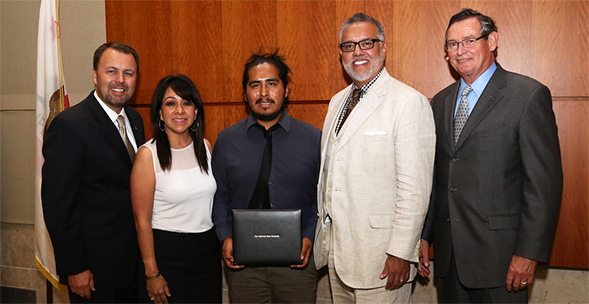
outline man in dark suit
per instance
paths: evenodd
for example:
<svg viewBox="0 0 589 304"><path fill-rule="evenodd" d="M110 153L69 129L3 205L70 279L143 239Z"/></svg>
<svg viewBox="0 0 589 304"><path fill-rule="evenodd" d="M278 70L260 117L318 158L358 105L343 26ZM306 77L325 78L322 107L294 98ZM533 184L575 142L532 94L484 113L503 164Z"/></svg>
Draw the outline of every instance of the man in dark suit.
<svg viewBox="0 0 589 304"><path fill-rule="evenodd" d="M122 43L104 43L95 52L92 78L97 88L85 100L57 115L48 128L43 147L44 163L42 173L42 201L45 221L53 244L58 275L63 283L69 285L70 302L116 303L134 302L136 298L136 266L139 253L137 243L129 186L130 174L136 149L145 142L143 123L140 114L126 104L134 92L136 83L139 59L136 50Z"/></svg>
<svg viewBox="0 0 589 304"><path fill-rule="evenodd" d="M428 245L434 242L435 274L439 301L459 303L479 302L496 303L527 303L528 297L527 286L532 283L537 262L548 262L556 228L561 199L563 178L559 142L550 92L547 87L528 77L508 72L495 62L498 39L497 29L492 19L470 9L465 9L452 17L446 32L447 59L462 78L438 93L432 100L437 137L433 194L422 238L421 255L421 275L429 275Z"/></svg>

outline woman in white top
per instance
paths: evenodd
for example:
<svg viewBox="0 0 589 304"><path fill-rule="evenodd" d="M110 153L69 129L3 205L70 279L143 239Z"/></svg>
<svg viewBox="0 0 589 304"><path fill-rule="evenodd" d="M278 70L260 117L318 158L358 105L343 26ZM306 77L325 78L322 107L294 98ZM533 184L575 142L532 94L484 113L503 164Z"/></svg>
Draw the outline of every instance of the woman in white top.
<svg viewBox="0 0 589 304"><path fill-rule="evenodd" d="M179 74L163 78L156 87L152 100L151 121L154 138L145 144L138 150L131 176L131 195L139 245L144 266L145 280L139 280L140 301L162 303L221 303L221 275L220 246L215 234L211 217L213 198L217 186L211 171L210 158L211 145L209 141L203 138L204 110L202 100L194 83L187 76Z"/></svg>

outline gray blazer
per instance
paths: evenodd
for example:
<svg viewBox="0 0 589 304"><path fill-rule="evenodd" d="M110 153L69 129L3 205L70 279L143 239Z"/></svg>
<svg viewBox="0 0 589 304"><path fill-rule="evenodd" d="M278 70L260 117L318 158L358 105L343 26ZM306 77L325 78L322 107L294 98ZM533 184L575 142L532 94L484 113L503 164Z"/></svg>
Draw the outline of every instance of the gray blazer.
<svg viewBox="0 0 589 304"><path fill-rule="evenodd" d="M563 179L560 150L550 91L546 86L528 77L507 72L497 64L497 69L477 103L464 127L456 147L453 142L453 118L460 80L433 96L432 103L436 125L437 140L433 191L423 237L434 245L435 275L444 277L448 272L452 250L455 256L457 272L461 282L468 288L486 288L504 286L509 265L514 254L541 262L548 262L557 223L562 193Z"/></svg>

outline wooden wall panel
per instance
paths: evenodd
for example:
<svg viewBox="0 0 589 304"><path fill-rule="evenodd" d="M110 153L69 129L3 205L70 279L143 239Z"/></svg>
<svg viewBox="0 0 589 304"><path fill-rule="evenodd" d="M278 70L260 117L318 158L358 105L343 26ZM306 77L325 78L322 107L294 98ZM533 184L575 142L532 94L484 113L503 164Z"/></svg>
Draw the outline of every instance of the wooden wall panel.
<svg viewBox="0 0 589 304"><path fill-rule="evenodd" d="M554 109L559 129L559 136L563 163L564 181L563 197L556 237L553 246L550 265L564 267L589 268L589 224L589 176L589 97L582 98L560 98L555 100Z"/></svg>
<svg viewBox="0 0 589 304"><path fill-rule="evenodd" d="M251 53L259 50L270 51L279 48L293 71L289 111L292 116L321 128L330 97L350 83L341 66L338 48L338 33L342 22L356 12L366 12L383 23L386 32L387 54L386 67L393 76L417 89L430 98L458 78L444 58L444 34L450 17L464 7L476 9L494 18L499 28L499 63L506 69L533 77L547 85L552 91L562 147L565 181L562 210L551 261L552 266L588 268L589 166L589 50L589 0L505 0L499 1L477 0L365 0L283 1L269 0L247 1L224 0L192 1L128 1L106 0L107 40L126 42L136 48L140 55L140 80L132 104L139 110L145 121L147 137L151 137L149 107L153 90L160 79L169 74L184 73L194 80L205 102L205 136L214 143L219 131L247 116L241 83L244 63Z"/></svg>
<svg viewBox="0 0 589 304"><path fill-rule="evenodd" d="M450 16L455 13L459 5L457 1L384 1L367 1L367 13L381 22L385 29L387 48L387 56L386 65L387 69L392 76L413 87L431 99L435 94L455 80L452 76L453 71L450 66L445 60L444 39L445 30Z"/></svg>
<svg viewBox="0 0 589 304"><path fill-rule="evenodd" d="M218 17L221 13L221 3L217 1L106 1L107 36L109 41L121 41L133 46L140 55L140 79L134 99L131 104L150 104L153 91L160 79L170 74L184 73L196 83L204 101L220 101L226 91L218 86L226 81L226 76L223 72L221 29L221 21Z"/></svg>
<svg viewBox="0 0 589 304"><path fill-rule="evenodd" d="M589 96L589 1L534 1L532 16L532 34L533 48L524 51L534 59L529 76L536 78L549 87L554 96Z"/></svg>
<svg viewBox="0 0 589 304"><path fill-rule="evenodd" d="M333 94L348 85L348 80L339 60L339 40L338 35L341 24L348 16L340 12L340 7L348 7L353 13L363 11L363 3L359 1L336 2L330 1L279 1L279 44L292 68L294 73L291 100L304 100L308 101L329 100ZM331 16L329 18L320 16Z"/></svg>

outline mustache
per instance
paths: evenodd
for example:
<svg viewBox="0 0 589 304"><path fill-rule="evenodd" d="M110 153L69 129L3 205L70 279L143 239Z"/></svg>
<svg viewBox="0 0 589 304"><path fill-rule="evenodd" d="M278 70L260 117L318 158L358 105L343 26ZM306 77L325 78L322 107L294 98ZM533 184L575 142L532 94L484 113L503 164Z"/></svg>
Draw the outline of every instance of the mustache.
<svg viewBox="0 0 589 304"><path fill-rule="evenodd" d="M368 56L363 55L356 57L355 57L349 62L351 63L355 63L357 61L363 60L367 60L369 63L371 60L372 59Z"/></svg>
<svg viewBox="0 0 589 304"><path fill-rule="evenodd" d="M121 84L119 85L109 85L109 89L116 88L122 88L126 90L130 89L129 88L127 85Z"/></svg>
<svg viewBox="0 0 589 304"><path fill-rule="evenodd" d="M263 102L263 101L267 103L269 102L271 103L275 103L275 101L271 98L267 98L268 97L264 98L260 98L255 101L255 104L258 104Z"/></svg>

